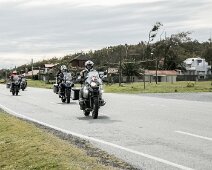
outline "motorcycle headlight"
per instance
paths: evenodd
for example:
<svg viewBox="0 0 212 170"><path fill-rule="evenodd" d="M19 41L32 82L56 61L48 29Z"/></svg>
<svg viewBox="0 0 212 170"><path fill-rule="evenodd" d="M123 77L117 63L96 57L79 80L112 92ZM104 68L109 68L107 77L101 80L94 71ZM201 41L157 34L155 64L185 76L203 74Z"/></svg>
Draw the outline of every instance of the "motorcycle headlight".
<svg viewBox="0 0 212 170"><path fill-rule="evenodd" d="M71 86L71 81L66 81L66 86L69 86L67 87Z"/></svg>
<svg viewBox="0 0 212 170"><path fill-rule="evenodd" d="M91 84L91 87L96 87L97 85L97 83L95 82L91 82L90 86Z"/></svg>

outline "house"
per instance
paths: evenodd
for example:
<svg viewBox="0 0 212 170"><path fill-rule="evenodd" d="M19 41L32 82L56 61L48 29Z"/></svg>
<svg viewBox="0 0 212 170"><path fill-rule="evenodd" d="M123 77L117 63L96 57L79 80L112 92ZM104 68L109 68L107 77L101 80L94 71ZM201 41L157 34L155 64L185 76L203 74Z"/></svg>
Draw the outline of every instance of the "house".
<svg viewBox="0 0 212 170"><path fill-rule="evenodd" d="M176 82L177 75L178 75L177 71L173 70L157 70L157 74L158 82ZM156 70L145 70L145 81L152 82L156 80Z"/></svg>
<svg viewBox="0 0 212 170"><path fill-rule="evenodd" d="M145 70L145 71L136 76L131 76L129 81L129 76L121 76L121 82L143 82L145 80L147 82L155 82L156 80L156 70ZM157 78L158 82L176 82L176 77L177 79L178 72L174 70L157 70ZM118 68L108 68L108 72L107 77L108 75L108 81L114 83L120 82L119 81L119 72Z"/></svg>
<svg viewBox="0 0 212 170"><path fill-rule="evenodd" d="M107 76L106 74L105 79L107 79L108 83L117 83L119 79L119 72L118 68L114 68L110 67L107 69Z"/></svg>
<svg viewBox="0 0 212 170"><path fill-rule="evenodd" d="M118 68L113 68L109 67L107 71L109 72L107 73L112 75L113 74L118 74Z"/></svg>
<svg viewBox="0 0 212 170"><path fill-rule="evenodd" d="M59 64L44 64L44 73L48 73L49 70L54 69L52 68L58 65Z"/></svg>
<svg viewBox="0 0 212 170"><path fill-rule="evenodd" d="M84 54L81 54L75 57L75 58L70 61L71 66L77 68L84 68L85 67L85 63L88 59L89 60L90 57Z"/></svg>
<svg viewBox="0 0 212 170"><path fill-rule="evenodd" d="M210 72L211 66L208 65L208 62L204 61L206 60L199 57L196 58L188 58L184 61L186 72L185 70L184 75L193 75L197 76L198 79L205 79L206 77L206 75L211 74L211 70Z"/></svg>
<svg viewBox="0 0 212 170"><path fill-rule="evenodd" d="M36 69L32 71L30 71L24 75L26 76L24 77L31 78L32 78L32 75L34 79L38 79L39 71L41 70L36 70Z"/></svg>
<svg viewBox="0 0 212 170"><path fill-rule="evenodd" d="M49 83L50 80L54 81L55 79L55 73L53 72L55 72L54 68L59 64L44 64L44 68L40 69L39 79L45 81L47 83Z"/></svg>

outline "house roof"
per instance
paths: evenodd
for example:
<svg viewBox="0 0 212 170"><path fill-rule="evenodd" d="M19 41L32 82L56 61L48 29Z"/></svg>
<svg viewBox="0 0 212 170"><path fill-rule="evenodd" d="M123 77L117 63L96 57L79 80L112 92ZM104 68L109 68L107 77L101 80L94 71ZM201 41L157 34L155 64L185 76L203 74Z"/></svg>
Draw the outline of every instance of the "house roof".
<svg viewBox="0 0 212 170"><path fill-rule="evenodd" d="M195 58L187 58L185 61L184 59L184 63L188 64L192 64L194 62L192 61L199 60L205 60L203 58L197 57Z"/></svg>
<svg viewBox="0 0 212 170"><path fill-rule="evenodd" d="M108 72L109 74L113 74L118 73L118 68L108 68Z"/></svg>
<svg viewBox="0 0 212 170"><path fill-rule="evenodd" d="M44 67L47 68L51 68L57 65L58 64L44 64Z"/></svg>
<svg viewBox="0 0 212 170"><path fill-rule="evenodd" d="M157 75L162 75L160 76L165 75L173 75L173 76L177 75L177 71L173 70L158 70L157 73ZM148 75L156 75L156 70L145 70L145 74Z"/></svg>
<svg viewBox="0 0 212 170"><path fill-rule="evenodd" d="M89 60L89 56L87 55L81 54L77 56L70 61L71 62L75 60L85 61Z"/></svg>
<svg viewBox="0 0 212 170"><path fill-rule="evenodd" d="M39 72L39 70L33 70L33 75L37 75ZM28 76L32 76L32 71L29 71L25 76L27 77Z"/></svg>

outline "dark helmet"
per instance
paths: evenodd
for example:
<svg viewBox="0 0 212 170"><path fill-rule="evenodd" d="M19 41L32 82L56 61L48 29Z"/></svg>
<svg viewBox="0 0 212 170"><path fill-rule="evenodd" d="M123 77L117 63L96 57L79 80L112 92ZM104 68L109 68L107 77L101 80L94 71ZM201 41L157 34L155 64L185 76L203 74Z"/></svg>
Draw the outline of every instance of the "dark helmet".
<svg viewBox="0 0 212 170"><path fill-rule="evenodd" d="M85 62L85 65L86 69L91 70L93 67L94 63L90 60L89 60Z"/></svg>

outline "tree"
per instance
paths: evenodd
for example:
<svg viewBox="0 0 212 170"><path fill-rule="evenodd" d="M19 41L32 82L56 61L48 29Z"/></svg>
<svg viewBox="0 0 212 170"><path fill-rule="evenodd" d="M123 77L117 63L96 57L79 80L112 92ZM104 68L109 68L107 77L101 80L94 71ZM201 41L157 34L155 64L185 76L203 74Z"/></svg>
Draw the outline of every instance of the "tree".
<svg viewBox="0 0 212 170"><path fill-rule="evenodd" d="M122 71L123 75L127 76L127 82L132 82L132 77L135 76L139 76L140 66L140 64L135 62L124 62L122 65Z"/></svg>
<svg viewBox="0 0 212 170"><path fill-rule="evenodd" d="M209 44L207 41L206 46L206 47L203 52L202 57L206 59L206 61L210 64L208 65L212 65L212 48L211 37L209 40ZM211 70L212 72L212 67Z"/></svg>
<svg viewBox="0 0 212 170"><path fill-rule="evenodd" d="M188 50L190 55L191 52L188 49L188 44L190 45L189 48L193 48L191 47L190 47L193 43L191 40L190 36L189 38L190 32L180 32L182 33L174 34L162 41L156 42L154 48L155 46L155 55L157 55L159 61L161 61L162 59L161 69L168 70L173 70L179 68L185 59L188 58Z"/></svg>
<svg viewBox="0 0 212 170"><path fill-rule="evenodd" d="M148 59L152 56L151 53L151 48L150 43L153 42L153 41L157 35L158 32L161 26L163 26L160 22L156 22L152 29L150 30L148 36L148 40L145 53L146 58Z"/></svg>

